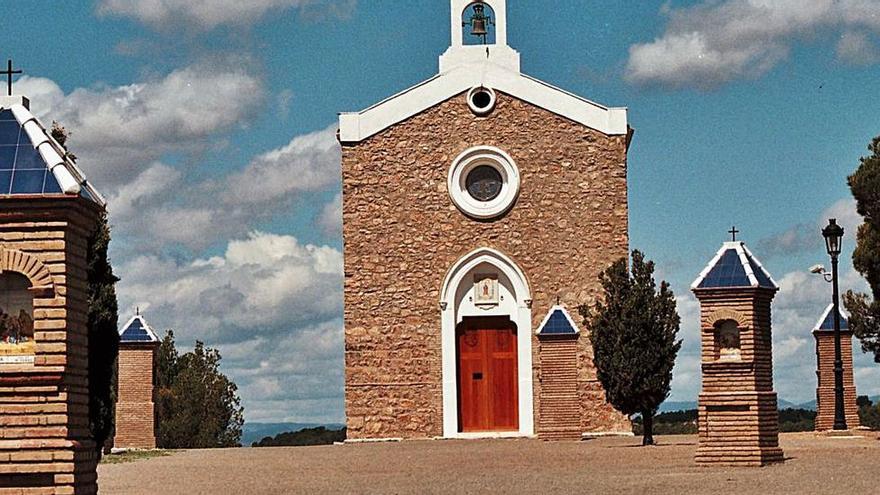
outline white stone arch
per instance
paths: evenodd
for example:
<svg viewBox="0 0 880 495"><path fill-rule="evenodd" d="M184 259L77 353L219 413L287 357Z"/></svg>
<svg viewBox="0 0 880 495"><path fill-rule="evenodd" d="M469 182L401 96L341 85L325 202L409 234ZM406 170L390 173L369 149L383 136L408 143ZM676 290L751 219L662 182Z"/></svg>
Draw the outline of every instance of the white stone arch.
<svg viewBox="0 0 880 495"><path fill-rule="evenodd" d="M456 344L456 327L464 315L462 305L469 287L473 286L472 274L484 271L493 271L498 275L502 293L509 297L496 307L478 314L488 316L508 315L517 326L518 413L519 419L519 430L514 436L534 436L533 390L531 290L524 272L509 258L500 252L490 248L480 248L464 256L451 267L445 278L440 292L443 414L443 435L447 438L457 438L477 436L499 436L491 433L476 435L460 433L458 421L458 392Z"/></svg>

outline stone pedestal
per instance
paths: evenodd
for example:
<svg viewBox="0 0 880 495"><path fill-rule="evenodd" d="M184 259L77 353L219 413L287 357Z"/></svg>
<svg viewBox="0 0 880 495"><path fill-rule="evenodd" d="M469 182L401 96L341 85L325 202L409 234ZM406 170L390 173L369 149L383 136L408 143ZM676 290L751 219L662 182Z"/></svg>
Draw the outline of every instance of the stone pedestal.
<svg viewBox="0 0 880 495"><path fill-rule="evenodd" d="M817 368L817 413L815 431L827 431L833 429L835 416L834 337L834 331L817 329L813 333L816 340ZM844 400L847 425L849 429L857 429L860 425L857 402L857 395L853 377L852 331L846 330L841 332L841 346L844 375Z"/></svg>
<svg viewBox="0 0 880 495"><path fill-rule="evenodd" d="M101 207L79 196L53 197L36 195L32 197L14 196L0 197L0 273L26 277L33 304L33 353L6 354L0 360L0 493L33 494L91 494L97 492L96 448L89 432L87 298L87 241L95 226Z"/></svg>
<svg viewBox="0 0 880 495"><path fill-rule="evenodd" d="M156 351L159 343L132 343L120 342L118 373L118 396L116 408L116 431L114 447L122 449L156 449L154 394L154 367Z"/></svg>

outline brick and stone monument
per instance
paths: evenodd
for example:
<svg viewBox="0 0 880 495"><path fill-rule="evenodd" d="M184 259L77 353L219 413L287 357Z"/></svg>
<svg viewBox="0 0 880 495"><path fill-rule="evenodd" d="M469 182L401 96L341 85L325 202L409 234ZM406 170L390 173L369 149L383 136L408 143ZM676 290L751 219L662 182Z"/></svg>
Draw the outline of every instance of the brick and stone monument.
<svg viewBox="0 0 880 495"><path fill-rule="evenodd" d="M778 443L778 422L777 395L773 389L771 318L771 303L779 287L743 242L726 242L691 288L701 304L702 388L699 398L699 445L696 455L696 463L703 464L758 466L783 461L783 452Z"/></svg>
<svg viewBox="0 0 880 495"><path fill-rule="evenodd" d="M835 387L834 366L835 348L833 304L830 304L817 323L813 331L816 342L817 368L817 413L815 431L829 431L833 429L835 414ZM848 321L842 311L840 315L841 335L841 353L843 365L844 395L844 410L848 429L857 429L860 425L857 402L857 396L853 374L853 362L852 341L853 333L848 326Z"/></svg>
<svg viewBox="0 0 880 495"><path fill-rule="evenodd" d="M116 410L114 449L156 449L156 428L154 398L154 374L157 350L160 342L157 336L141 314L137 313L121 328L120 337L118 367L118 392Z"/></svg>
<svg viewBox="0 0 880 495"><path fill-rule="evenodd" d="M632 433L628 419L609 405L596 375L589 338L572 335L556 341L535 334L556 303L569 308L594 301L602 294L597 274L628 253L627 153L632 135L626 109L605 107L520 73L520 54L507 44L507 8L505 0L451 0L452 45L440 58L439 74L361 112L341 114L339 134L342 150L345 261L345 383L348 436L353 440L527 436L578 438L581 434Z"/></svg>
<svg viewBox="0 0 880 495"><path fill-rule="evenodd" d="M29 100L20 96L2 96L0 100L0 493L45 494L96 494L96 447L89 433L87 298L87 243L104 208L104 201L65 152L29 110Z"/></svg>

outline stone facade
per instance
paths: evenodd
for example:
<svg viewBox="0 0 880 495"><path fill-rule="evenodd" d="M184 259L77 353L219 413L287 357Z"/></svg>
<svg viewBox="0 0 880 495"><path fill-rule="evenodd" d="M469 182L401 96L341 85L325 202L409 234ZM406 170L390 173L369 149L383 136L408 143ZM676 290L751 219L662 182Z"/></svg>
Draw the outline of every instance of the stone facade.
<svg viewBox="0 0 880 495"><path fill-rule="evenodd" d="M833 331L817 330L813 332L816 341L817 369L817 413L815 431L827 431L833 429L835 414L835 387L834 366L835 348ZM853 375L852 332L844 329L841 333L841 352L843 364L844 394L845 415L848 429L857 429L860 425L857 402L857 395Z"/></svg>
<svg viewBox="0 0 880 495"><path fill-rule="evenodd" d="M699 398L699 445L696 455L697 464L758 466L783 461L783 452L778 443L778 420L777 395L773 389L771 317L771 303L777 289L759 288L734 288L730 289L698 289L694 291L701 304L702 388ZM718 339L719 326L725 322L734 322L739 331L739 357L727 360L720 358Z"/></svg>
<svg viewBox="0 0 880 495"><path fill-rule="evenodd" d="M118 395L116 407L116 430L114 447L121 449L156 449L154 390L154 366L157 343L121 343L118 364Z"/></svg>
<svg viewBox="0 0 880 495"><path fill-rule="evenodd" d="M486 117L474 116L463 92L358 143L343 143L343 208L345 251L345 324L346 406L349 439L442 437L443 433L440 292L447 272L459 259L478 248L492 248L511 258L525 272L532 294L532 328L519 330L532 334L534 422L542 422L542 355L534 329L558 297L568 308L592 302L601 294L597 274L628 253L627 135L609 136L499 91L495 110ZM519 168L522 186L515 206L503 216L490 221L474 221L454 207L446 188L451 163L460 153L474 146L496 146L511 156ZM581 432L629 432L629 420L607 404L593 365L588 337L576 341L577 424Z"/></svg>
<svg viewBox="0 0 880 495"><path fill-rule="evenodd" d="M36 350L33 363L0 365L0 493L33 494L88 494L97 492L96 449L88 428L87 321L87 240L95 226L100 207L80 197L8 196L0 199L0 270L22 273L30 279L33 301Z"/></svg>

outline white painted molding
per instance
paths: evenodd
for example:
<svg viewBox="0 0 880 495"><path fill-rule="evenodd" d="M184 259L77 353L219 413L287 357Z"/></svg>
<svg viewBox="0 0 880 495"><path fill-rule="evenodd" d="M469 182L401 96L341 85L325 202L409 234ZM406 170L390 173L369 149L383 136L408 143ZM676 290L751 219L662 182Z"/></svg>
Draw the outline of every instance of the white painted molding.
<svg viewBox="0 0 880 495"><path fill-rule="evenodd" d="M469 149L459 155L453 162L449 170L447 181L447 189L453 203L462 213L476 219L487 220L499 217L509 211L517 199L520 189L520 176L519 171L514 161L509 155L499 148L490 146L477 146ZM476 168L485 165L490 166L498 171L502 178L502 189L498 196L490 201L483 202L473 198L467 190L466 181L468 174Z"/></svg>
<svg viewBox="0 0 880 495"><path fill-rule="evenodd" d="M565 307L561 305L554 305L548 312L534 333L537 335L542 335L542 331L545 327L555 311L560 310L574 330L576 334L580 334L581 330ZM564 334L546 334L549 335L566 335Z"/></svg>

